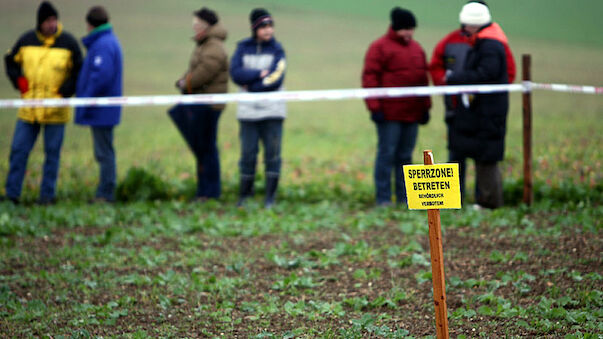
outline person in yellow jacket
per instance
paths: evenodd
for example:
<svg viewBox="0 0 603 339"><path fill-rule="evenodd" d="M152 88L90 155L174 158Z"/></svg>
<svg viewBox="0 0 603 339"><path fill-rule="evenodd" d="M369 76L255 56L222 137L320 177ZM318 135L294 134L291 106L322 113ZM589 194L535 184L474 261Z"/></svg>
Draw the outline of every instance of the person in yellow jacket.
<svg viewBox="0 0 603 339"><path fill-rule="evenodd" d="M40 4L37 13L37 28L24 33L5 57L6 72L14 87L19 90L23 99L59 98L72 96L75 92L77 76L82 63L82 55L76 39L63 29L58 19L58 12L50 2L45 1ZM9 171L6 182L6 198L18 204L29 155L42 128L44 132L44 144L45 160L38 204L50 204L56 202L56 182L58 175L60 152L62 146L65 125L70 119L70 109L66 107L24 107L19 109L18 116L11 147Z"/></svg>

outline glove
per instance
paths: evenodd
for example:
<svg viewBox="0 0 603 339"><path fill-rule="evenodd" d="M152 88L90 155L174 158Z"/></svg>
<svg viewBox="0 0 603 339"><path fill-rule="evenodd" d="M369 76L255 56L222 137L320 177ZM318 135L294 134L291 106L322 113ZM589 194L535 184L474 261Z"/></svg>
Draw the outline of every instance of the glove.
<svg viewBox="0 0 603 339"><path fill-rule="evenodd" d="M17 84L20 92L22 94L26 93L29 89L28 79L23 76L19 76L17 80Z"/></svg>
<svg viewBox="0 0 603 339"><path fill-rule="evenodd" d="M376 123L381 123L385 122L385 116L383 112L381 111L371 112L371 120Z"/></svg>
<svg viewBox="0 0 603 339"><path fill-rule="evenodd" d="M420 125L424 125L428 123L430 119L430 115L429 110L426 110L423 114L421 118L418 122Z"/></svg>
<svg viewBox="0 0 603 339"><path fill-rule="evenodd" d="M461 95L461 100L463 104L464 107L468 109L469 108L470 108L475 98L475 95L473 94L466 94L466 93Z"/></svg>
<svg viewBox="0 0 603 339"><path fill-rule="evenodd" d="M444 78L444 82L446 82L447 83L449 78L453 75L453 71L449 69L447 69Z"/></svg>

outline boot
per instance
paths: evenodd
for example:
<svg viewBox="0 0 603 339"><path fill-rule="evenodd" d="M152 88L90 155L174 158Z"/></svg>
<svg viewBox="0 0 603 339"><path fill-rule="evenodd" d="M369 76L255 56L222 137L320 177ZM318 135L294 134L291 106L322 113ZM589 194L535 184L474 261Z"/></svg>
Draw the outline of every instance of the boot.
<svg viewBox="0 0 603 339"><path fill-rule="evenodd" d="M266 179L266 189L265 208L271 208L275 203L275 197L278 185L279 177L277 176L273 177L271 176L267 176Z"/></svg>
<svg viewBox="0 0 603 339"><path fill-rule="evenodd" d="M240 181L239 199L237 203L237 207L242 207L244 204L246 199L252 196L253 196L254 177L249 177L251 178L241 178Z"/></svg>

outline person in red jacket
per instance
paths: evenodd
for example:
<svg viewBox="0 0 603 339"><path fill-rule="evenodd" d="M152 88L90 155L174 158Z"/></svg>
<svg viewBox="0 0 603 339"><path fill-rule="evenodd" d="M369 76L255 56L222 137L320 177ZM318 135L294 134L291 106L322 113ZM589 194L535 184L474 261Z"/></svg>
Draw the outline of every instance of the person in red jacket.
<svg viewBox="0 0 603 339"><path fill-rule="evenodd" d="M466 158L475 159L476 169L476 180L475 191L476 201L480 206L494 208L502 206L502 179L496 162L503 160L504 150L504 140L508 107L508 93L503 93L468 95L464 94L445 96L445 119L448 129L449 161L459 163L460 170L461 192L464 193L466 165ZM492 21L488 5L483 1L469 1L462 9L459 15L461 28L450 33L436 45L430 63L430 74L435 85L458 84L504 84L513 82L516 71L515 63L506 36L498 24Z"/></svg>
<svg viewBox="0 0 603 339"><path fill-rule="evenodd" d="M476 39L475 35L470 35L465 29L465 25L461 24L461 28L455 30L450 33L440 40L434 49L429 65L429 71L434 85L446 85L445 75L447 70L458 71L462 68L467 52L474 46ZM513 54L505 37L503 44L505 51L507 66L507 71L509 83L513 83L516 76L516 67ZM452 109L457 105L452 105L451 96L446 96L445 103L446 110ZM502 31L502 27L493 21L490 25L492 30L498 30ZM470 3L479 3L487 7L486 1L474 1L467 2Z"/></svg>
<svg viewBox="0 0 603 339"><path fill-rule="evenodd" d="M384 98L366 99L365 103L376 126L378 139L377 152L374 171L374 176L376 191L376 201L379 206L390 205L392 201L391 189L392 173L395 177L395 191L397 203L406 203L406 195L402 170L402 164L410 164L418 133L418 123L428 123L431 101L429 97L405 97L403 98ZM412 12L396 7L391 10L391 25L386 34L373 42L366 53L362 75L362 84L363 88L380 87L424 86L428 84L428 70L425 53L420 44L412 39L417 22Z"/></svg>

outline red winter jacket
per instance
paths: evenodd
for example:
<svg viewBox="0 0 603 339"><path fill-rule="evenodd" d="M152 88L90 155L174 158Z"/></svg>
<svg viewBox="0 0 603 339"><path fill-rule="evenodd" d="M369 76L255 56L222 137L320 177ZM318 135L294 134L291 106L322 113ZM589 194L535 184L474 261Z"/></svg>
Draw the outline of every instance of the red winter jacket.
<svg viewBox="0 0 603 339"><path fill-rule="evenodd" d="M366 53L362 77L362 84L363 88L383 87L428 86L427 66L425 53L420 44L413 40L407 43L396 35L395 31L390 27L386 34L372 43ZM407 97L405 98L373 99L365 99L368 110L372 112L383 112L387 121L418 122L432 105L429 97Z"/></svg>

